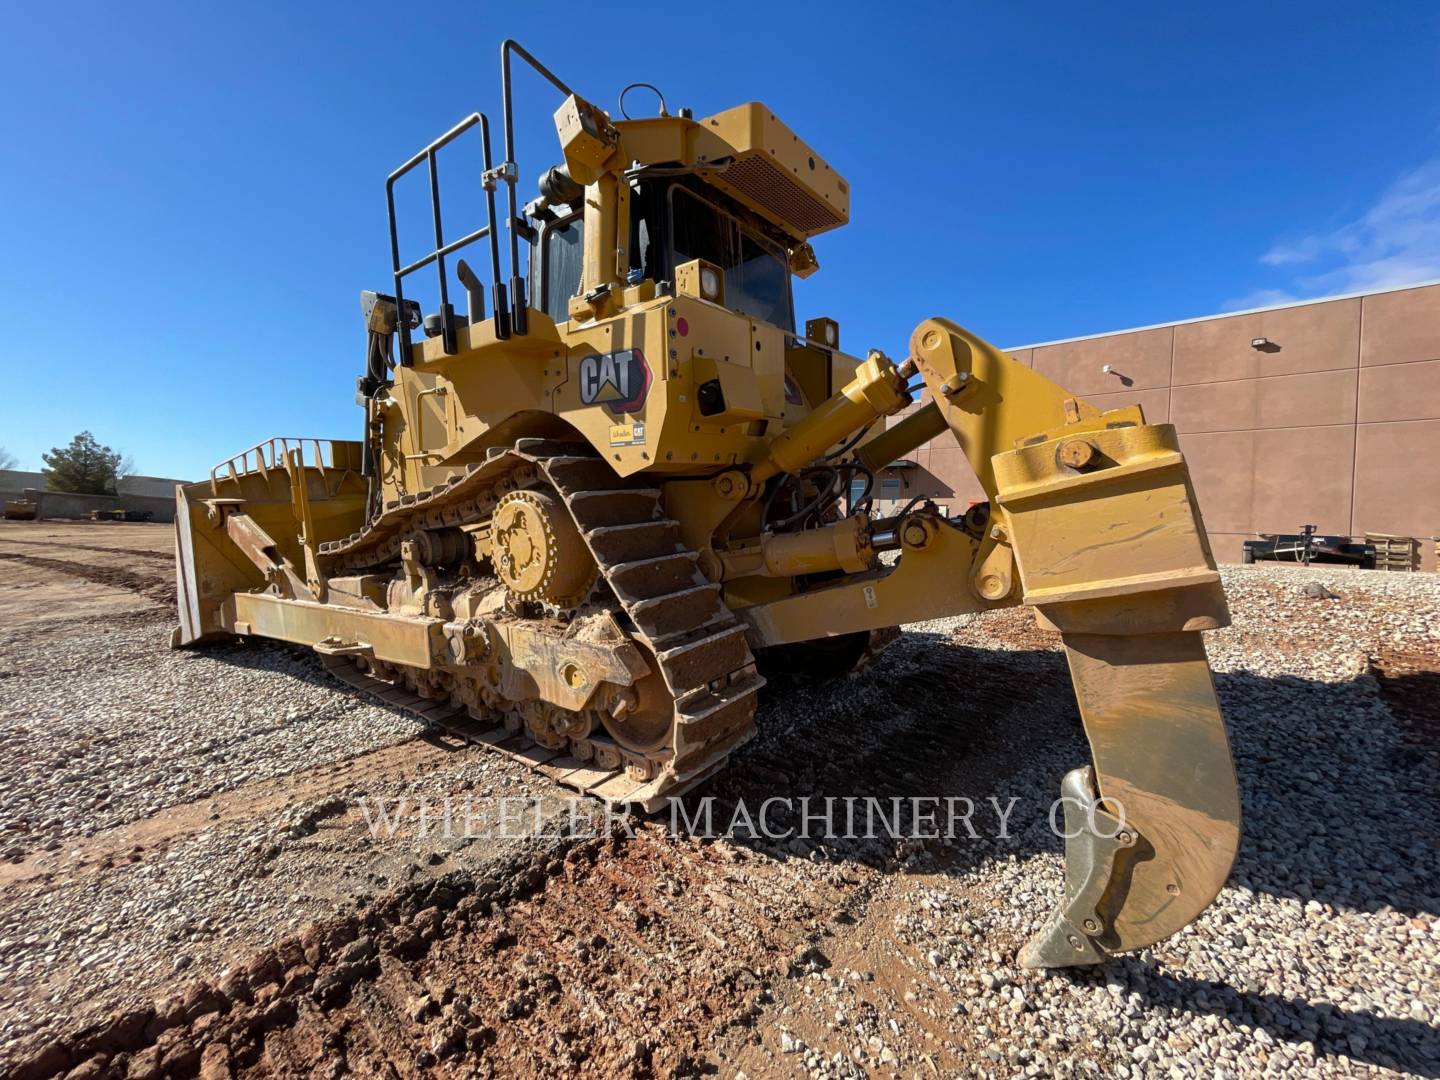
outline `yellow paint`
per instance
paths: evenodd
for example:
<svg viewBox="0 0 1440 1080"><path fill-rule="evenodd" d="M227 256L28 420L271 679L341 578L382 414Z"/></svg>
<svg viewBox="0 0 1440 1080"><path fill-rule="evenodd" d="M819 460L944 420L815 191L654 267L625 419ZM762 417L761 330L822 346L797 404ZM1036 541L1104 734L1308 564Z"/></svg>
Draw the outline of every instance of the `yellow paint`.
<svg viewBox="0 0 1440 1080"><path fill-rule="evenodd" d="M1138 407L1102 412L949 320L929 318L914 329L905 371L878 353L861 362L838 351L838 322L813 318L803 337L734 309L743 280L706 299L698 260L676 269L675 282L631 281L631 169L689 170L689 181L780 242L792 273L807 275L818 266L809 239L848 221L850 190L843 178L763 105L751 102L711 116L615 120L573 95L555 113L559 149L582 194L581 288L558 323L532 309L528 334L499 341L489 320L458 329L457 354L446 356L439 339L418 340L387 392L369 405L381 506L427 490L486 460L489 450L534 437L584 442L618 474L656 485L685 545L748 626L751 645L775 646L1026 602L1063 635L1102 798L1127 803L1151 858L1135 868L1097 942L1108 950L1146 945L1195 917L1225 880L1238 836L1239 810L1225 736L1198 631L1226 624L1228 615L1183 456L1169 425L1146 425ZM367 482L358 475L358 443L345 446L328 472L298 459L184 488L179 496L182 644L219 632L253 633L333 648L370 648L375 656L424 669L448 647L438 620L378 609L381 582L350 581L336 603L313 603L326 592L318 545L364 528ZM990 500L989 523L948 521L922 505L898 520L876 520L839 506L814 527L777 533L765 505L782 477L826 477L813 466L869 426L859 460L876 470L946 429L953 434ZM564 654L518 630L507 639L533 693L577 708L608 675L601 654ZM924 379L930 403L888 431L880 420L910 403L903 384L912 369ZM898 551L898 560L881 564L878 550Z"/></svg>

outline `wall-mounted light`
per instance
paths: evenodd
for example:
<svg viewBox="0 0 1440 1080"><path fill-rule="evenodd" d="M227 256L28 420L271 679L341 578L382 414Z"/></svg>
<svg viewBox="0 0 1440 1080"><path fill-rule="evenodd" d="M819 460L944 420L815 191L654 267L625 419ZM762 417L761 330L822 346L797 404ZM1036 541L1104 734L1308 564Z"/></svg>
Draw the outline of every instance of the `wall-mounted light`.
<svg viewBox="0 0 1440 1080"><path fill-rule="evenodd" d="M1106 364L1101 367L1102 374L1109 376L1112 375L1119 379L1122 385L1128 387L1133 385L1133 379L1119 372L1110 364Z"/></svg>
<svg viewBox="0 0 1440 1080"><path fill-rule="evenodd" d="M1251 340L1251 348L1262 352L1271 353L1280 351L1280 346L1266 337L1258 337Z"/></svg>

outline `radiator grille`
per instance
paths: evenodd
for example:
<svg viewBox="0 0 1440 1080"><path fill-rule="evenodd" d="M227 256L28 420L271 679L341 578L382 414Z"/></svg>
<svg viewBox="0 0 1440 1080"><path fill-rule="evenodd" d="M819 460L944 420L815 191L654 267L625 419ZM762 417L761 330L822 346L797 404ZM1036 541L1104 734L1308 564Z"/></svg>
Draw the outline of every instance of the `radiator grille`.
<svg viewBox="0 0 1440 1080"><path fill-rule="evenodd" d="M786 175L770 158L756 154L742 159L718 174L719 179L766 209L778 218L807 233L843 225L847 219L838 209L812 195Z"/></svg>

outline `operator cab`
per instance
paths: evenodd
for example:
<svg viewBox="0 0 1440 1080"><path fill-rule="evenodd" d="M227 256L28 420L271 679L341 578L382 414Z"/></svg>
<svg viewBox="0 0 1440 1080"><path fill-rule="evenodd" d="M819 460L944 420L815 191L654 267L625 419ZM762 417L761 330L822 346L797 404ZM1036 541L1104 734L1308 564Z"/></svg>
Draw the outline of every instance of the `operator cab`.
<svg viewBox="0 0 1440 1080"><path fill-rule="evenodd" d="M791 333L795 330L789 266L783 234L722 192L690 176L646 177L643 169L630 179L630 255L629 282L673 282L675 268L698 257L720 268L724 275L724 294L726 307ZM572 202L554 202L544 196L526 208L541 224L531 248L529 289L532 303L558 323L569 319L569 300L580 293L583 267L584 223L578 194Z"/></svg>

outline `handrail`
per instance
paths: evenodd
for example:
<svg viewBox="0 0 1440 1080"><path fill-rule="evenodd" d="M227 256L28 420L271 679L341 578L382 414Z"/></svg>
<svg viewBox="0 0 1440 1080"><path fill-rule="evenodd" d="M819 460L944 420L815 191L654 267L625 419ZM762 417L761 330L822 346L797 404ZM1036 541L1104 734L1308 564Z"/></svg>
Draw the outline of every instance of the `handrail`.
<svg viewBox="0 0 1440 1080"><path fill-rule="evenodd" d="M542 64L520 44L512 39L506 39L501 45L502 73L502 106L504 125L505 159L501 167L501 172L508 185L508 207L511 299L513 304L512 323L515 333L522 336L528 333L528 299L519 270L519 250L517 230L517 206L516 185L518 181L518 168L515 157L510 58L512 51L568 98L575 92Z"/></svg>
<svg viewBox="0 0 1440 1080"><path fill-rule="evenodd" d="M452 355L458 351L453 310L449 300L445 260L447 256L473 242L489 237L495 335L502 340L511 336L510 306L502 283L497 231L495 227L495 180L498 172L493 168L488 118L482 112L474 112L425 147L387 177L386 190L395 296L401 345L399 362L406 367L412 364L410 326L405 314L403 278L435 262L437 266L443 346L446 353ZM482 148L482 185L486 193L487 224L448 245L444 240L436 156L438 151L476 125L480 128ZM427 163L435 247L427 255L405 266L401 265L394 190L398 180L423 163Z"/></svg>
<svg viewBox="0 0 1440 1080"><path fill-rule="evenodd" d="M528 333L529 300L525 281L520 272L519 234L524 226L517 204L518 167L516 163L511 62L514 53L563 95L574 95L570 87L512 38L502 41L502 106L504 114L504 159L497 168L493 163L488 119L483 112L472 113L416 154L388 176L386 186L395 298L401 347L399 363L407 367L412 363L410 318L404 303L403 278L435 263L439 281L441 332L445 354L454 355L458 350L457 335L446 272L446 257L465 246L483 239L489 239L494 329L497 340ZM436 153L477 124L480 128L483 158L482 185L486 194L487 225L451 243L444 241ZM401 266L394 191L397 180L424 163L428 168L434 249L407 265ZM495 192L496 181L505 181L510 275L508 285L502 280Z"/></svg>
<svg viewBox="0 0 1440 1080"><path fill-rule="evenodd" d="M328 468L334 468L336 463L335 445L338 440L314 437L277 436L263 441L216 465L209 471L212 495L218 496L221 479L236 481L243 476L258 473L268 481L270 470L285 469L287 455L294 448L301 452L301 465L317 468L323 478ZM306 453L307 447L310 451L308 462ZM253 456L254 468L250 467Z"/></svg>

